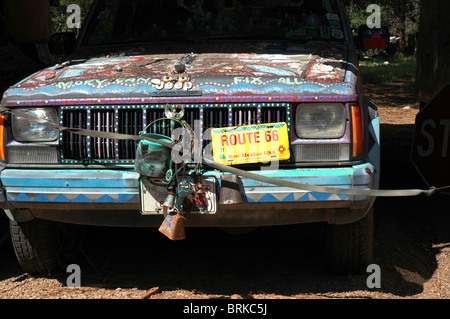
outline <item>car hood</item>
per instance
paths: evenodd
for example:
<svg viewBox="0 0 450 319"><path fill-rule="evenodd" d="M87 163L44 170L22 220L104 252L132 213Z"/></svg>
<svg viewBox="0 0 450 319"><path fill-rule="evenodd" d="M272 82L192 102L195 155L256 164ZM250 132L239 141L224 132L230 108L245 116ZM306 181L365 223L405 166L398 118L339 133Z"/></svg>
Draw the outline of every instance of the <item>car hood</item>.
<svg viewBox="0 0 450 319"><path fill-rule="evenodd" d="M199 53L139 54L127 52L105 55L93 58L73 60L47 68L34 74L5 91L4 98L18 100L101 98L183 96L266 95L355 95L356 72L354 65L347 62L347 48L344 44L332 45L278 47L265 43L263 49L255 50L251 53L217 53L211 52Z"/></svg>

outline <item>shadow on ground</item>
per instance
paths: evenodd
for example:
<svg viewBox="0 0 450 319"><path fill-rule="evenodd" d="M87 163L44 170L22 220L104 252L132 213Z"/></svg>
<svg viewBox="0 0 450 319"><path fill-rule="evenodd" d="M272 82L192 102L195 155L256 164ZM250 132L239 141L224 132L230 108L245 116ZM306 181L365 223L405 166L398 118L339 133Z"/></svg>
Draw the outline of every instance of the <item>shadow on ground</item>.
<svg viewBox="0 0 450 319"><path fill-rule="evenodd" d="M163 291L182 289L213 295L230 295L271 294L290 296L305 294L326 295L342 292L369 291L366 284L367 274L356 276L340 276L329 273L324 266L325 229L322 224L261 228L246 235L229 235L217 229L186 228L187 241L171 242L155 229L129 229L88 227L79 265L82 270L82 285L109 288L130 288L149 289L157 286ZM436 256L438 249L433 248L433 243L450 243L450 216L446 211L447 196L433 196L429 197L395 198L378 198L375 205L375 261L381 268L381 289L371 289L401 297L413 296L422 292L424 283L430 279L437 267ZM381 189L425 188L409 159L413 130L413 125L381 125L382 145L382 175ZM0 268L0 280L12 276L20 277L22 273L15 262L12 250L1 248L11 269ZM66 276L57 277L65 284ZM360 297L364 294L356 293L355 297Z"/></svg>
<svg viewBox="0 0 450 319"><path fill-rule="evenodd" d="M272 294L288 296L303 294L324 294L364 290L368 290L366 282L368 274L357 276L341 276L330 274L324 267L325 230L322 224L262 228L247 235L230 235L215 229L187 229L187 241L171 242L155 229L123 230L90 228L86 249L86 267L91 269L90 279L95 285L102 281L106 286L150 288L157 286L164 290L186 289L209 294L229 295ZM423 290L423 285L433 274L437 266L436 255L439 251L432 244L450 242L449 226L450 218L446 211L447 196L428 196L402 198L378 198L375 205L375 261L382 269L382 288L378 291L404 297L420 294ZM409 159L414 125L381 125L382 145L382 172L381 189L425 188L423 183Z"/></svg>

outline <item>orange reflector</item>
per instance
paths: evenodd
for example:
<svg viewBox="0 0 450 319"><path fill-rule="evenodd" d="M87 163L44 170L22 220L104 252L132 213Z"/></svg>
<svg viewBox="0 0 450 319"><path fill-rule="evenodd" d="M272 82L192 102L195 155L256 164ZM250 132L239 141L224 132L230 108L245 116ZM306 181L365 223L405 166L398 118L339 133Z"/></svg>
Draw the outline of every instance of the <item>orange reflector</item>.
<svg viewBox="0 0 450 319"><path fill-rule="evenodd" d="M4 161L5 159L4 141L4 116L2 115L0 115L0 160Z"/></svg>
<svg viewBox="0 0 450 319"><path fill-rule="evenodd" d="M351 107L352 117L352 146L353 154L352 152L353 157L357 157L363 154L363 143L362 124L361 111L359 106L353 106Z"/></svg>

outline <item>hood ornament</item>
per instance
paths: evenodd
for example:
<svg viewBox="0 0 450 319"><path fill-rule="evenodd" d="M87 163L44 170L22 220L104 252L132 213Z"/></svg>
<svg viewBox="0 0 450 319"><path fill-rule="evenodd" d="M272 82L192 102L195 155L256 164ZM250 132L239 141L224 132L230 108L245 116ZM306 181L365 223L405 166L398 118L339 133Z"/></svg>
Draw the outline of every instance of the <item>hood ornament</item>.
<svg viewBox="0 0 450 319"><path fill-rule="evenodd" d="M184 115L185 106L182 104L167 104L164 106L164 110L166 118L178 120L181 120Z"/></svg>
<svg viewBox="0 0 450 319"><path fill-rule="evenodd" d="M174 72L177 73L184 73L186 69L186 65L188 65L192 63L195 59L196 57L197 56L192 53L186 55L174 64Z"/></svg>

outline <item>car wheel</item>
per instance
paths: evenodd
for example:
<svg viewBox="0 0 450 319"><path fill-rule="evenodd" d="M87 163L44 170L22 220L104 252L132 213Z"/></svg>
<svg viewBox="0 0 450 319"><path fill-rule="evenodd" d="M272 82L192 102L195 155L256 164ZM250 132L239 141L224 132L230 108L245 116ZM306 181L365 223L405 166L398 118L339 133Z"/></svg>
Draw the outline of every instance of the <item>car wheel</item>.
<svg viewBox="0 0 450 319"><path fill-rule="evenodd" d="M21 223L10 221L10 230L13 247L18 260L24 271L32 275L43 276L65 272L66 267L70 264L80 250L83 234L83 230L81 226L36 219Z"/></svg>
<svg viewBox="0 0 450 319"><path fill-rule="evenodd" d="M0 215L1 213L2 215L0 218L0 246L4 244L9 238L10 237L8 219L4 213L5 212L0 211Z"/></svg>
<svg viewBox="0 0 450 319"><path fill-rule="evenodd" d="M327 225L327 265L330 272L341 274L358 274L364 272L368 266L373 262L373 238L374 234L373 219L373 208L371 208L364 218L357 222L341 225Z"/></svg>

